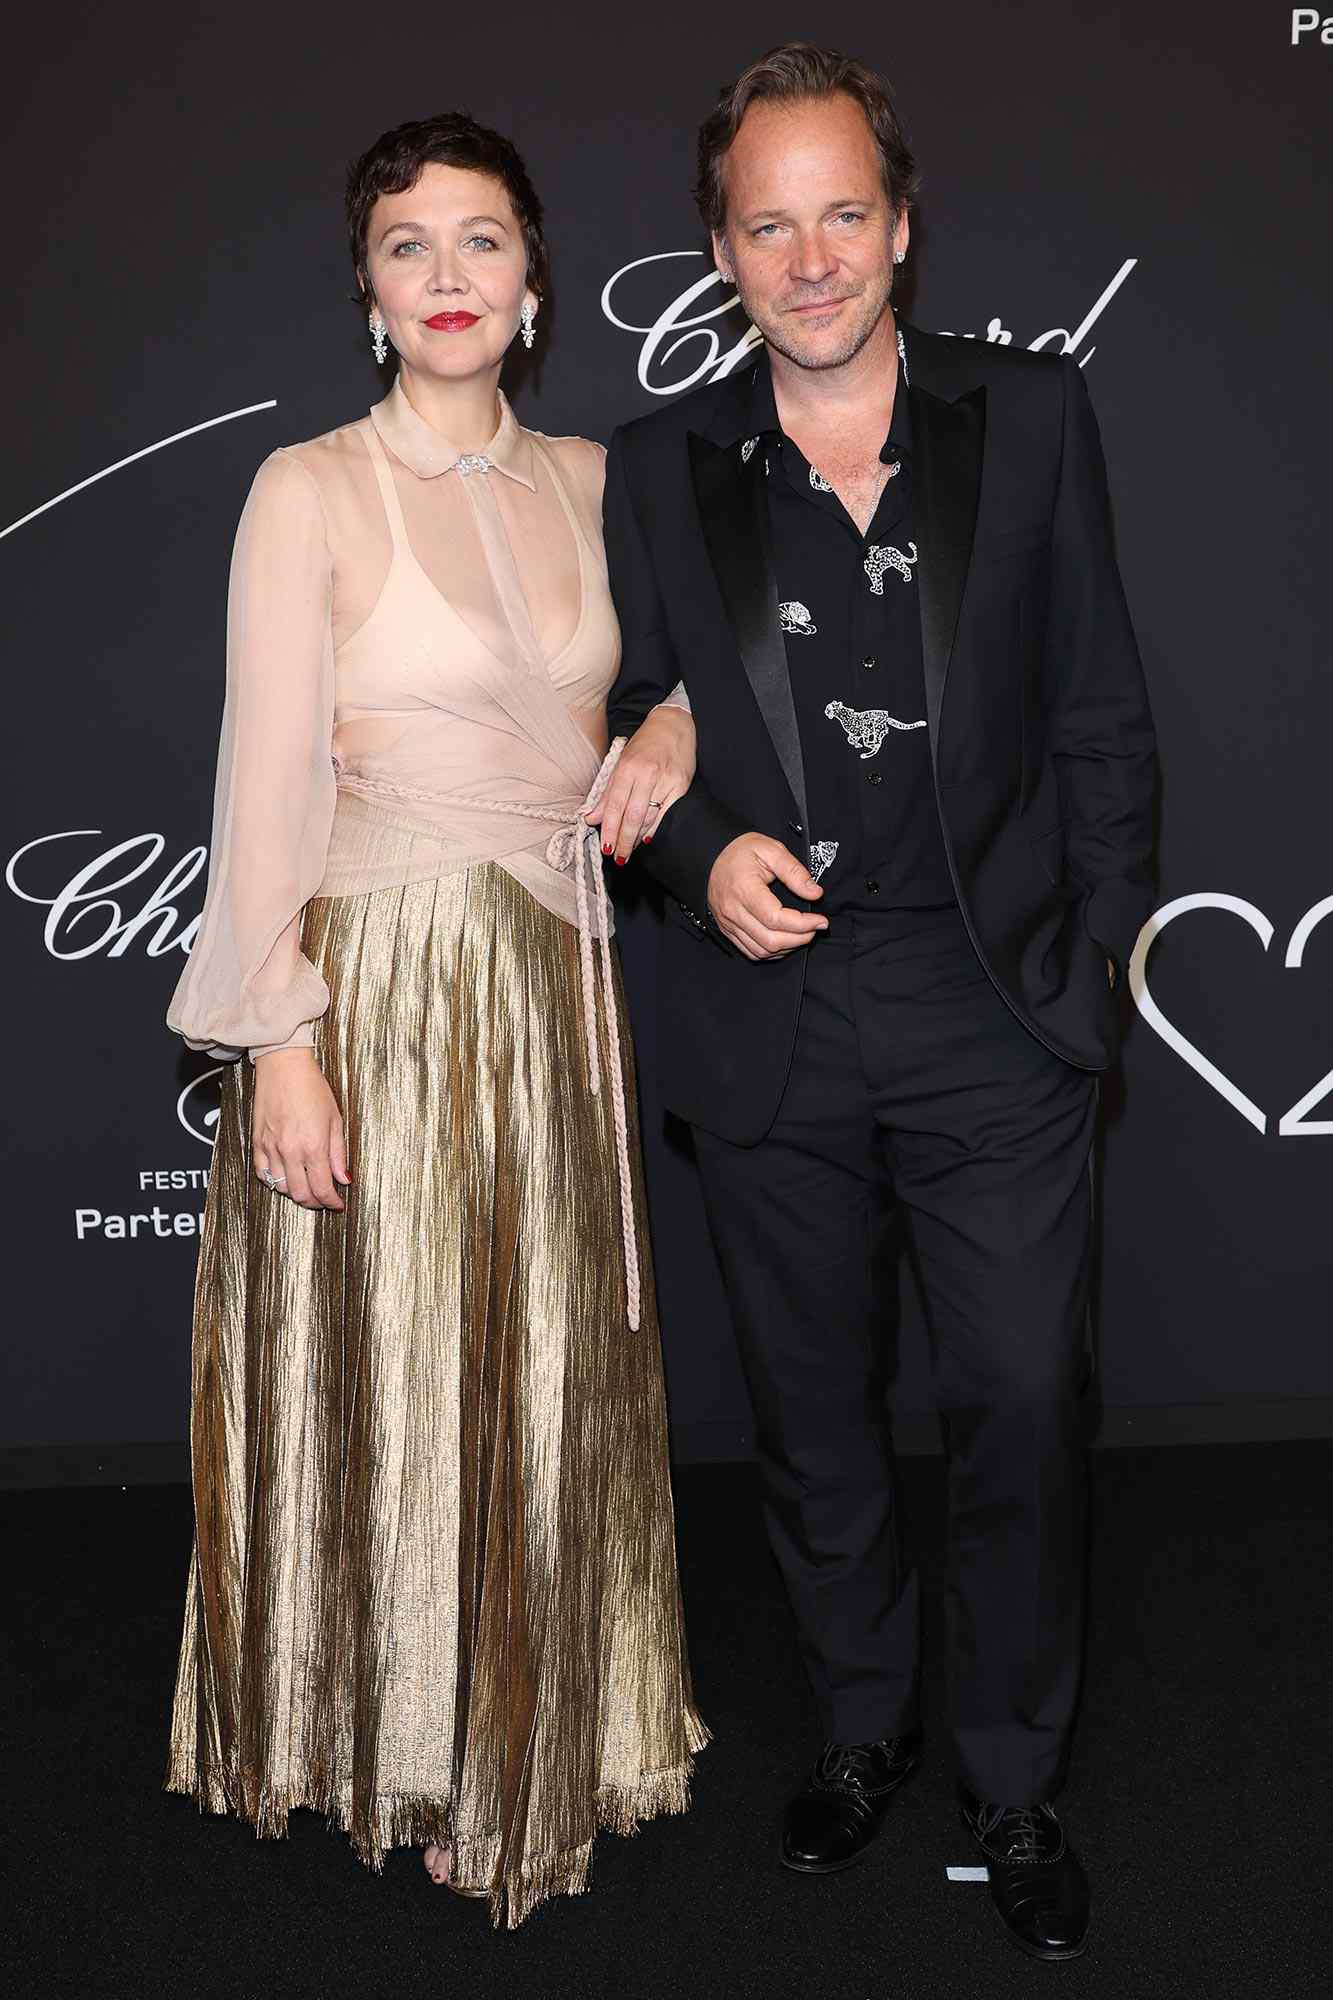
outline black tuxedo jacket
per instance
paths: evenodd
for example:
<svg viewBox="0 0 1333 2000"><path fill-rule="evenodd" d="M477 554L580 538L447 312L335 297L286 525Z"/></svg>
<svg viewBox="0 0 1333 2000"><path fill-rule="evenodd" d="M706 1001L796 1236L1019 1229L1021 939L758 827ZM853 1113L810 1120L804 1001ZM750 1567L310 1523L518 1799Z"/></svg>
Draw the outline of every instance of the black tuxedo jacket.
<svg viewBox="0 0 1333 2000"><path fill-rule="evenodd" d="M958 899L977 952L1000 994L1027 1029L1070 1064L1097 1071L1114 1058L1117 1010L1108 984L1108 957L1123 971L1150 906L1155 747L1150 708L1116 561L1100 438L1082 375L1073 361L904 327L920 546L917 572L929 731L937 801ZM605 542L625 653L609 706L613 733L628 733L683 678L698 728L698 771L691 791L669 810L641 860L668 890L660 976L659 1061L664 1102L680 1116L737 1143L755 1143L772 1124L790 1064L808 949L757 964L733 949L708 916L707 885L715 858L736 835L757 829L808 858L805 784L769 547L762 452L741 456L751 389L745 370L619 429L609 449L605 503Z"/></svg>

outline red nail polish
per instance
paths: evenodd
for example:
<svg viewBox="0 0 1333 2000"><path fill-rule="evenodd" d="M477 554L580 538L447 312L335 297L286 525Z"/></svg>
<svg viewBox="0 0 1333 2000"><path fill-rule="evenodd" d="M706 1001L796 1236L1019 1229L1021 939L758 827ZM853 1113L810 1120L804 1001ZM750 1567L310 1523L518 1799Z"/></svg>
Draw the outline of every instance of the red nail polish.
<svg viewBox="0 0 1333 2000"><path fill-rule="evenodd" d="M643 835L642 844L647 845L652 844L653 835Z"/></svg>
<svg viewBox="0 0 1333 2000"><path fill-rule="evenodd" d="M601 851L604 857L610 857L613 851L612 847L609 845L603 844Z"/></svg>
<svg viewBox="0 0 1333 2000"><path fill-rule="evenodd" d="M616 857L616 867L624 867L626 864L627 857L622 857L618 855Z"/></svg>

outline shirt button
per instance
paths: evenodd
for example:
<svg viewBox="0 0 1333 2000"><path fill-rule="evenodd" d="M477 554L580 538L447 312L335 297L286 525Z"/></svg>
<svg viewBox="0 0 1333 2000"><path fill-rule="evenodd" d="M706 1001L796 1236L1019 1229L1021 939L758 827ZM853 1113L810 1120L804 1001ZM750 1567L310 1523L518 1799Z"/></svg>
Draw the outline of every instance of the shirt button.
<svg viewBox="0 0 1333 2000"><path fill-rule="evenodd" d="M877 661L873 658L868 658L862 661L863 669L868 671L876 669Z"/></svg>
<svg viewBox="0 0 1333 2000"><path fill-rule="evenodd" d="M878 881L873 878L867 878L865 884L866 892L872 896L878 895L880 888Z"/></svg>
<svg viewBox="0 0 1333 2000"><path fill-rule="evenodd" d="M878 771L872 771L867 774L869 784L876 786L882 782L882 774Z"/></svg>

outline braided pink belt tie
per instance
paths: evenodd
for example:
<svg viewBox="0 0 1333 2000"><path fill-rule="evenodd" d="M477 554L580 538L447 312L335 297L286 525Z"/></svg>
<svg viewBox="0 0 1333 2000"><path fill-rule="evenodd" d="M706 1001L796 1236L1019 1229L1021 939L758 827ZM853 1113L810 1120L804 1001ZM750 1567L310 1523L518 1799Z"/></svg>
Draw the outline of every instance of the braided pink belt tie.
<svg viewBox="0 0 1333 2000"><path fill-rule="evenodd" d="M579 813L552 836L546 851L547 862L558 871L574 875L585 1031L590 1087L594 1096L600 1093L600 1069L597 1026L595 960L592 937L590 900L597 910L603 999L610 1053L610 1084L615 1132L625 1264L628 1324L635 1331L640 1326L641 1286L633 1205L627 1114L611 951L609 913L599 831L583 817L600 803L624 746L625 738L614 739Z"/></svg>

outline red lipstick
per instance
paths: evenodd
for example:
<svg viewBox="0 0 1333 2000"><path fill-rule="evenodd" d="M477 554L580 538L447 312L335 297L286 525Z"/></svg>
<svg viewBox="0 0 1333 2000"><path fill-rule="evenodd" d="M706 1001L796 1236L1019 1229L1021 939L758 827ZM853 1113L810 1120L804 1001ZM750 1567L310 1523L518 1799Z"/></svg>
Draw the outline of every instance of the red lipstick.
<svg viewBox="0 0 1333 2000"><path fill-rule="evenodd" d="M454 332L466 330L477 323L478 315L463 311L441 312L424 322L431 329L444 332Z"/></svg>

